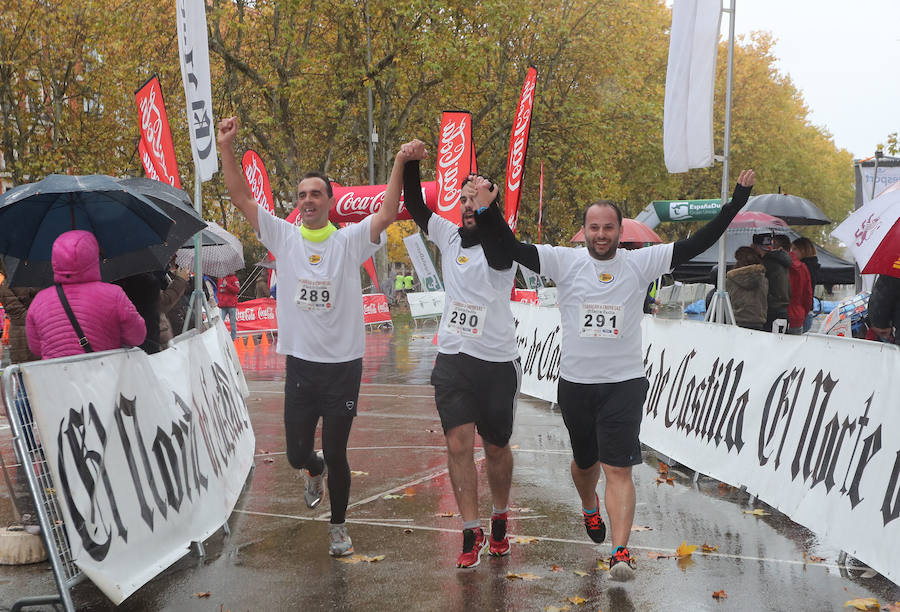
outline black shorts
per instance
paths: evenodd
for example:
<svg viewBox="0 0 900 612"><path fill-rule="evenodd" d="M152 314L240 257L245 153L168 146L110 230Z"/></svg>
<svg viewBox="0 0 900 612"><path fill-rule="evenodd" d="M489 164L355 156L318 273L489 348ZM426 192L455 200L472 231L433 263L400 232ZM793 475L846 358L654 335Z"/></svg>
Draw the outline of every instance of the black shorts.
<svg viewBox="0 0 900 612"><path fill-rule="evenodd" d="M284 418L286 422L303 419L311 414L318 416L339 414L356 416L362 371L362 359L336 363L321 363L308 361L288 355L286 359Z"/></svg>
<svg viewBox="0 0 900 612"><path fill-rule="evenodd" d="M558 403L566 426L569 432L575 463L582 469L588 469L598 461L611 466L626 467L641 463L641 453L639 435L644 403L649 386L647 379L643 377L615 383L583 384L571 382L560 378L558 384Z"/></svg>
<svg viewBox="0 0 900 612"><path fill-rule="evenodd" d="M519 359L507 362L490 362L464 354L450 354L438 353L430 381L435 389L435 400L445 436L450 429L469 423L475 423L478 432L484 441L496 446L503 447L507 445L512 433L516 400L521 380L521 367Z"/></svg>

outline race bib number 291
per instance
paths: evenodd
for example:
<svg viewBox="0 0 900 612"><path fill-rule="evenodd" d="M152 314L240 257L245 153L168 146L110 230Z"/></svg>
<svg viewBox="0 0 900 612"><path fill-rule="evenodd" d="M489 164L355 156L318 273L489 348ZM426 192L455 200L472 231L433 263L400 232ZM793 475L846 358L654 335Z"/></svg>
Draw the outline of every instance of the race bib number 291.
<svg viewBox="0 0 900 612"><path fill-rule="evenodd" d="M580 336L590 338L617 339L621 337L623 309L622 305L582 303L580 307Z"/></svg>
<svg viewBox="0 0 900 612"><path fill-rule="evenodd" d="M320 280L300 279L298 283L295 298L296 305L302 310L322 312L331 310L333 306L334 294L333 285L330 280Z"/></svg>

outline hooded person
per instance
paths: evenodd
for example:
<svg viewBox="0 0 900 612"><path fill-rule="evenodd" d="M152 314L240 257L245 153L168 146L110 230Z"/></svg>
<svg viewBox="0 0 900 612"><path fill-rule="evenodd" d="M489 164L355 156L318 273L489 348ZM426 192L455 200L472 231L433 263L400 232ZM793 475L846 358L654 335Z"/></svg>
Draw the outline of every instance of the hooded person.
<svg viewBox="0 0 900 612"><path fill-rule="evenodd" d="M792 264L791 256L775 245L773 232L755 233L752 239L752 247L762 259L762 264L765 269L765 275L768 282L767 315L763 330L772 332L772 324L779 319L788 320L788 308L790 300L790 281L789 274Z"/></svg>
<svg viewBox="0 0 900 612"><path fill-rule="evenodd" d="M101 281L99 247L95 236L88 231L72 230L60 235L53 244L51 258L55 285L39 292L32 302L26 317L26 333L30 350L40 358L47 359L140 345L146 337L146 324L121 287ZM70 305L75 321L70 320L60 296ZM78 323L84 335L81 343L73 322Z"/></svg>
<svg viewBox="0 0 900 612"><path fill-rule="evenodd" d="M741 327L758 330L762 330L767 318L768 294L768 281L765 276L765 270L760 257L753 248L746 247L739 247L735 253L736 267L726 274L726 289L732 305L736 324Z"/></svg>

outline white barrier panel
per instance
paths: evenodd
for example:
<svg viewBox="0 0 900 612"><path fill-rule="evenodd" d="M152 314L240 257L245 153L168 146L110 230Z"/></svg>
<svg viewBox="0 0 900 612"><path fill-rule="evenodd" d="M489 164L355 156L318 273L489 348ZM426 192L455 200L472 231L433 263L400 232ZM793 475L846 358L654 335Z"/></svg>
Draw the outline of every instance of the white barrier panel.
<svg viewBox="0 0 900 612"><path fill-rule="evenodd" d="M641 428L641 442L695 470L747 490L841 549L857 557L892 580L900 583L900 548L892 544L900 541L900 376L900 350L880 343L816 336L785 336L687 320L668 320L645 316L642 325L646 372L650 385ZM523 370L522 392L555 402L559 347L559 311L513 303Z"/></svg>
<svg viewBox="0 0 900 612"><path fill-rule="evenodd" d="M228 334L220 321L214 328L175 343L173 347L150 357L138 349L109 351L74 359L68 358L23 364L21 370L62 510L73 557L78 566L116 605L187 552L192 541L203 541L223 525L233 509L253 461L255 439L241 388L244 384Z"/></svg>
<svg viewBox="0 0 900 612"><path fill-rule="evenodd" d="M431 291L427 292L409 292L405 294L410 307L410 313L413 318L438 317L442 315L445 301L445 291Z"/></svg>

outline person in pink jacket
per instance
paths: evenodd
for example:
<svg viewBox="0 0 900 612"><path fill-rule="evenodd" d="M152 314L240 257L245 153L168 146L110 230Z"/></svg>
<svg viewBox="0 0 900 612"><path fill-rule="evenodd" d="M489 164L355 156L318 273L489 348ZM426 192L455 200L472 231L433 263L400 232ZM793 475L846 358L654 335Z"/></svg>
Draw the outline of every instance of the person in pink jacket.
<svg viewBox="0 0 900 612"><path fill-rule="evenodd" d="M88 231L74 230L60 235L53 244L51 258L55 283L61 286L75 316L94 352L139 345L145 340L146 324L120 286L101 281L99 249L95 236ZM31 352L43 359L48 359L86 353L60 300L56 285L39 292L29 308L26 320L26 335Z"/></svg>

